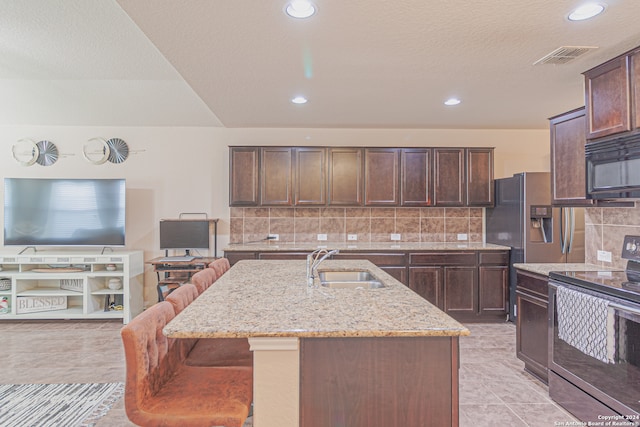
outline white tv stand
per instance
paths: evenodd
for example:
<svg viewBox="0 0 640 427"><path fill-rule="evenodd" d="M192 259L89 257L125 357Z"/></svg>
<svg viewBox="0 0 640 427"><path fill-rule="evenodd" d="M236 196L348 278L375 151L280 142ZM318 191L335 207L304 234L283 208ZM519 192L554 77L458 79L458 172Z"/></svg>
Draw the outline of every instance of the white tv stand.
<svg viewBox="0 0 640 427"><path fill-rule="evenodd" d="M10 310L8 313L0 313L0 320L45 319L122 319L125 324L143 310L143 284L144 264L142 251L126 251L103 254L88 252L53 252L44 251L34 254L14 255L0 254L0 278L10 279L10 290L0 290L0 297L8 297ZM67 308L41 311L43 305L66 300ZM109 279L119 279L122 283L121 289L115 290L108 288ZM121 301L121 306L116 309L105 308L106 299Z"/></svg>

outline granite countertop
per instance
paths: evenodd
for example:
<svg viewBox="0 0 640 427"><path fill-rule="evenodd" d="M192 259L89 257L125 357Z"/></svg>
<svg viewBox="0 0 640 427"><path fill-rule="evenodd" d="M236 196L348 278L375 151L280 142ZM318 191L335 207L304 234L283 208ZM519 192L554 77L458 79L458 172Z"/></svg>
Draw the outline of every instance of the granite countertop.
<svg viewBox="0 0 640 427"><path fill-rule="evenodd" d="M614 269L597 265L584 263L514 263L514 268L546 276L548 276L551 271L603 271L614 270Z"/></svg>
<svg viewBox="0 0 640 427"><path fill-rule="evenodd" d="M307 287L306 282L306 261L245 260L237 263L187 307L164 328L164 335L175 338L276 337L374 337L397 336L462 336L470 334L469 330L370 262L363 260L326 260L320 265L319 270L365 270L378 278L386 287L378 289L332 289L321 287Z"/></svg>
<svg viewBox="0 0 640 427"><path fill-rule="evenodd" d="M281 251L297 251L310 252L319 248L326 248L350 251L364 250L407 251L414 250L427 251L452 251L475 250L510 250L511 247L487 243L445 242L439 243L399 242L377 243L339 242L335 243L329 242L325 242L321 245L312 242L302 243L279 243L276 241L263 241L261 242L242 244L231 244L224 248L225 252L243 251L256 252Z"/></svg>

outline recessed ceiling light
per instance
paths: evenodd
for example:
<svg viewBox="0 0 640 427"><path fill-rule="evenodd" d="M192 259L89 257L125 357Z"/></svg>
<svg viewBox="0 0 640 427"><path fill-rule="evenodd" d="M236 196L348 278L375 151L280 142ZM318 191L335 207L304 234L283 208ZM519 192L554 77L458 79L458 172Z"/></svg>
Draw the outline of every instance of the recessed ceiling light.
<svg viewBox="0 0 640 427"><path fill-rule="evenodd" d="M588 19L593 17L603 12L605 8L605 4L601 3L591 2L583 5L577 8L568 15L568 19L571 21L579 21Z"/></svg>
<svg viewBox="0 0 640 427"><path fill-rule="evenodd" d="M297 96L291 99L292 104L293 103L296 104L303 104L307 103L308 99L303 96Z"/></svg>
<svg viewBox="0 0 640 427"><path fill-rule="evenodd" d="M286 13L290 16L296 18L307 18L315 14L316 10L314 4L307 0L291 0L287 5L285 9Z"/></svg>
<svg viewBox="0 0 640 427"><path fill-rule="evenodd" d="M443 103L448 106L452 106L457 105L461 103L461 100L457 98L449 98Z"/></svg>

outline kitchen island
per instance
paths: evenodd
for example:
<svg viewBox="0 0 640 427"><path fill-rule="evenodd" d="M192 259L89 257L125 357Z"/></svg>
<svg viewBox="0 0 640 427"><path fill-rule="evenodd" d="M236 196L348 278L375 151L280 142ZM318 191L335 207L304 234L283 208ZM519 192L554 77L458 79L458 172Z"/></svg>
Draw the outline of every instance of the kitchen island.
<svg viewBox="0 0 640 427"><path fill-rule="evenodd" d="M255 427L324 426L458 425L458 337L470 334L467 329L373 264L363 260L327 260L317 270L357 270L369 272L385 286L378 289L335 289L318 286L306 286L305 261L244 260L235 265L166 326L164 334L174 338L208 338L247 337L254 355L254 423Z"/></svg>

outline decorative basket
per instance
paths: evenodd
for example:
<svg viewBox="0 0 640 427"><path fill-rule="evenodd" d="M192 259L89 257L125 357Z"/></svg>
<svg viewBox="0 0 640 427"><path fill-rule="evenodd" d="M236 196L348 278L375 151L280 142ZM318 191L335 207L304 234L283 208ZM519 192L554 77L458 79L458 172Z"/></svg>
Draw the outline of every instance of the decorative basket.
<svg viewBox="0 0 640 427"><path fill-rule="evenodd" d="M9 278L0 278L0 291L6 291L11 289L11 279Z"/></svg>

